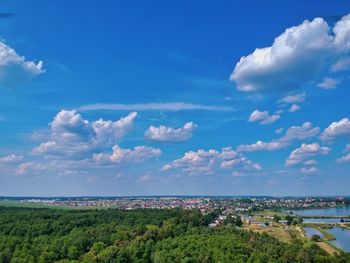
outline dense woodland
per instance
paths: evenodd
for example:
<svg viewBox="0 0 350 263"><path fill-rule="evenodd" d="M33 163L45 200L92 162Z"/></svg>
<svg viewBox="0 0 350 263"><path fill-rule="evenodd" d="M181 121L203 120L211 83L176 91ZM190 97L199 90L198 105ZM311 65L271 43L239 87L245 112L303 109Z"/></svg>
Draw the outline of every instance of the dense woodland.
<svg viewBox="0 0 350 263"><path fill-rule="evenodd" d="M350 262L349 255L330 256L316 245L304 246L300 240L295 240L288 244L283 243L265 234L258 234L241 230L231 224L213 229L207 226L216 216L215 212L204 216L197 211L169 210L147 210L123 211L114 209L102 210L67 210L0 207L0 262L124 262L219 262L333 262Z"/></svg>

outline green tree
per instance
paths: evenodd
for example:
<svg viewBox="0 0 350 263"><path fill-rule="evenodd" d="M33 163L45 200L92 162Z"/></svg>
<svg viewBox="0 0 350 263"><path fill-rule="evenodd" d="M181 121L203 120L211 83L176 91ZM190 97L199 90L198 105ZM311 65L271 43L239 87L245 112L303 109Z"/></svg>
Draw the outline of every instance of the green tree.
<svg viewBox="0 0 350 263"><path fill-rule="evenodd" d="M241 227L243 224L243 222L240 216L237 216L235 221L235 225L239 227Z"/></svg>
<svg viewBox="0 0 350 263"><path fill-rule="evenodd" d="M279 221L280 219L281 221L281 217L277 215L274 215L273 219L277 224Z"/></svg>
<svg viewBox="0 0 350 263"><path fill-rule="evenodd" d="M289 215L288 215L285 217L287 225L290 226L291 225L293 221L293 217Z"/></svg>

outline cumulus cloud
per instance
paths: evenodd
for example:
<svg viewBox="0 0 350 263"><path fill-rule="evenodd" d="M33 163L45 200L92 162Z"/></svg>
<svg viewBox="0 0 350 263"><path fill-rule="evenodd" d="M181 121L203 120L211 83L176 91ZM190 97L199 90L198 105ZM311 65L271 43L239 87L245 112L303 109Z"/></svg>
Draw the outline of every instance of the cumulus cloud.
<svg viewBox="0 0 350 263"><path fill-rule="evenodd" d="M269 142L264 142L260 140L253 144L238 145L237 150L240 152L246 152L267 151L271 151L278 150L284 148L288 146L295 140L302 140L306 139L311 138L317 135L320 131L319 127L313 127L311 122L306 122L299 126L292 126L288 128L284 136L276 140Z"/></svg>
<svg viewBox="0 0 350 263"><path fill-rule="evenodd" d="M264 142L260 140L253 144L243 144L238 146L237 150L240 152L247 152L266 151L272 151L284 148L285 146L286 148L286 144L277 140L277 141L268 142Z"/></svg>
<svg viewBox="0 0 350 263"><path fill-rule="evenodd" d="M78 113L74 110L61 110L54 118L50 125L50 139L47 141L42 143L32 151L35 154L66 155L72 155L89 152L92 149L97 149L112 145L117 142L127 134L133 127L137 114L135 111L126 116L116 121L103 120L101 119L91 122L85 119Z"/></svg>
<svg viewBox="0 0 350 263"><path fill-rule="evenodd" d="M15 175L21 175L33 173L37 173L36 172L41 170L42 171L46 169L47 168L46 165L39 163L30 162L27 162L19 164L15 171Z"/></svg>
<svg viewBox="0 0 350 263"><path fill-rule="evenodd" d="M344 65L349 65L344 59L348 55L350 48L350 32L349 27L350 15L347 15L337 22L332 31L324 19L320 18L316 18L312 21L306 20L301 24L287 29L275 39L271 47L258 48L252 53L247 56L243 56L236 65L230 77L230 79L236 83L238 90L248 92L264 92L297 89L302 87L310 83L318 82L321 75L325 72L335 70L344 69Z"/></svg>
<svg viewBox="0 0 350 263"><path fill-rule="evenodd" d="M313 127L311 122L305 122L300 126L292 126L288 128L285 134L282 138L279 139L279 141L284 142L288 142L288 143L294 140L302 140L314 137L320 133L320 128L318 127Z"/></svg>
<svg viewBox="0 0 350 263"><path fill-rule="evenodd" d="M11 154L11 155L0 157L0 165L9 164L17 163L21 161L23 158L23 156Z"/></svg>
<svg viewBox="0 0 350 263"><path fill-rule="evenodd" d="M275 132L277 134L281 134L284 130L285 129L281 127L281 128L276 129Z"/></svg>
<svg viewBox="0 0 350 263"><path fill-rule="evenodd" d="M161 154L161 150L156 148L144 146L137 146L132 149L124 149L117 145L116 145L111 149L113 150L112 154L108 154L104 153L93 154L93 160L98 163L115 164L121 164L134 163L141 162L148 159L162 155Z"/></svg>
<svg viewBox="0 0 350 263"><path fill-rule="evenodd" d="M331 66L331 71L336 72L344 71L345 70L349 69L350 63L350 57L345 57L338 60L338 61Z"/></svg>
<svg viewBox="0 0 350 263"><path fill-rule="evenodd" d="M148 129L145 133L145 139L152 141L159 142L181 142L189 140L193 136L192 133L196 128L198 126L192 122L188 122L182 127L177 129L170 127L168 127L161 125L159 127L151 126Z"/></svg>
<svg viewBox="0 0 350 263"><path fill-rule="evenodd" d="M137 164L149 159L158 157L162 153L160 149L146 146L138 146L131 148L122 148L118 144L123 137L130 132L133 128L137 113L133 112L115 121L99 119L95 121L90 121L82 117L77 111L71 110L62 110L54 117L52 122L49 124L50 130L44 141L37 147L32 150L32 154L39 155L27 162L21 163L13 172L17 175L42 175L40 174L59 176L80 176L111 175L116 173L115 169L118 168L118 172L122 172L125 170L137 170Z"/></svg>
<svg viewBox="0 0 350 263"><path fill-rule="evenodd" d="M295 112L301 109L301 107L299 105L295 104L294 104L290 107L289 112Z"/></svg>
<svg viewBox="0 0 350 263"><path fill-rule="evenodd" d="M350 162L350 153L347 154L338 159L337 158L337 162L342 163Z"/></svg>
<svg viewBox="0 0 350 263"><path fill-rule="evenodd" d="M319 163L315 160L310 159L312 160L308 160L302 163L305 165L315 165Z"/></svg>
<svg viewBox="0 0 350 263"><path fill-rule="evenodd" d="M57 144L55 141L48 141L46 142L40 143L40 145L32 150L33 153L36 154L47 153L51 152L52 153L55 149L59 150L56 148Z"/></svg>
<svg viewBox="0 0 350 263"><path fill-rule="evenodd" d="M322 133L320 137L321 140L326 141L330 141L334 140L339 137L350 137L350 122L348 118L344 118L339 121L332 122Z"/></svg>
<svg viewBox="0 0 350 263"><path fill-rule="evenodd" d="M303 93L299 93L291 95L288 95L284 97L278 101L281 104L291 104L300 103L304 101L306 97L306 95L303 91Z"/></svg>
<svg viewBox="0 0 350 263"><path fill-rule="evenodd" d="M318 168L314 167L311 167L307 168L303 167L302 169L301 167L301 172L305 174L310 174L315 173L319 171Z"/></svg>
<svg viewBox="0 0 350 263"><path fill-rule="evenodd" d="M347 144L344 150L344 152L350 152L350 144Z"/></svg>
<svg viewBox="0 0 350 263"><path fill-rule="evenodd" d="M43 66L43 62L39 60L38 64L33 61L26 61L24 57L17 54L15 50L0 41L0 86L10 88L14 88L24 83L34 77L44 72Z"/></svg>
<svg viewBox="0 0 350 263"><path fill-rule="evenodd" d="M345 163L350 162L350 144L347 144L343 152L346 153L348 153L338 159L337 160L338 163Z"/></svg>
<svg viewBox="0 0 350 263"><path fill-rule="evenodd" d="M249 122L258 122L263 125L270 124L276 121L280 118L280 115L276 114L272 115L270 115L268 111L264 111L254 110L251 114L249 118Z"/></svg>
<svg viewBox="0 0 350 263"><path fill-rule="evenodd" d="M125 117L120 118L118 121L113 121L100 119L94 122L92 122L92 127L96 134L96 139L97 143L112 144L121 139L128 133L133 129L134 123L135 120L137 116L137 112L133 112L131 113Z"/></svg>
<svg viewBox="0 0 350 263"><path fill-rule="evenodd" d="M90 124L88 120L83 119L81 115L76 112L77 111L61 110L54 118L54 119L50 125L51 127L52 136L59 141L65 141L74 142L85 141L95 137L94 131Z"/></svg>
<svg viewBox="0 0 350 263"><path fill-rule="evenodd" d="M332 89L336 88L336 86L339 82L339 81L333 78L326 77L318 84L318 88L319 87L323 89Z"/></svg>
<svg viewBox="0 0 350 263"><path fill-rule="evenodd" d="M75 176L88 175L94 173L98 169L103 172L104 166L100 165L101 166L96 165L91 158L89 159L75 159L71 158L59 159L37 159L37 158L26 162L20 163L13 172L16 175L29 175L62 176Z"/></svg>
<svg viewBox="0 0 350 263"><path fill-rule="evenodd" d="M326 155L330 152L330 148L321 146L317 143L305 144L304 142L300 147L292 151L286 161L286 166L290 166L302 163L311 157L313 157L319 155Z"/></svg>
<svg viewBox="0 0 350 263"><path fill-rule="evenodd" d="M183 172L189 175L211 174L220 173L230 172L235 171L259 171L262 169L260 165L251 161L245 157L241 154L235 151L230 147L226 147L221 150L221 152L214 149L207 150L190 151L185 153L183 157L163 166L162 171L168 171L174 169L178 169Z"/></svg>

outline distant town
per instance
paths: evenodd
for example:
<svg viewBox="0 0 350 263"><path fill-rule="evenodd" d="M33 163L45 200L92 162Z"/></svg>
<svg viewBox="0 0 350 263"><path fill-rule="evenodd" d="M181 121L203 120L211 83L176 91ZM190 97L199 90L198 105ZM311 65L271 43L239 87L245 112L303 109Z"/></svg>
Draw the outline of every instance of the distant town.
<svg viewBox="0 0 350 263"><path fill-rule="evenodd" d="M186 196L164 197L155 197L61 197L53 198L49 197L45 198L34 197L30 198L18 198L1 197L0 200L5 200L14 201L31 204L40 204L54 206L79 207L105 207L118 208L124 210L147 209L171 209L175 208L188 209L198 209L202 212L210 212L218 209L229 212L236 212L253 211L261 209L273 209L277 210L281 209L286 210L314 208L320 208L335 207L350 204L350 197L261 197L196 197Z"/></svg>

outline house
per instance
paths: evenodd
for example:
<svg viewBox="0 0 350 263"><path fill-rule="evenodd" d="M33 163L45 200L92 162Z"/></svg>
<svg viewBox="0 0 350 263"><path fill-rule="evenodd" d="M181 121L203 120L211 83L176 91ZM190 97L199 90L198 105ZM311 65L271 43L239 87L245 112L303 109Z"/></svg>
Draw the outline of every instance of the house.
<svg viewBox="0 0 350 263"><path fill-rule="evenodd" d="M270 225L270 223L266 222L257 221L249 220L249 223L247 224L254 226L265 227Z"/></svg>

